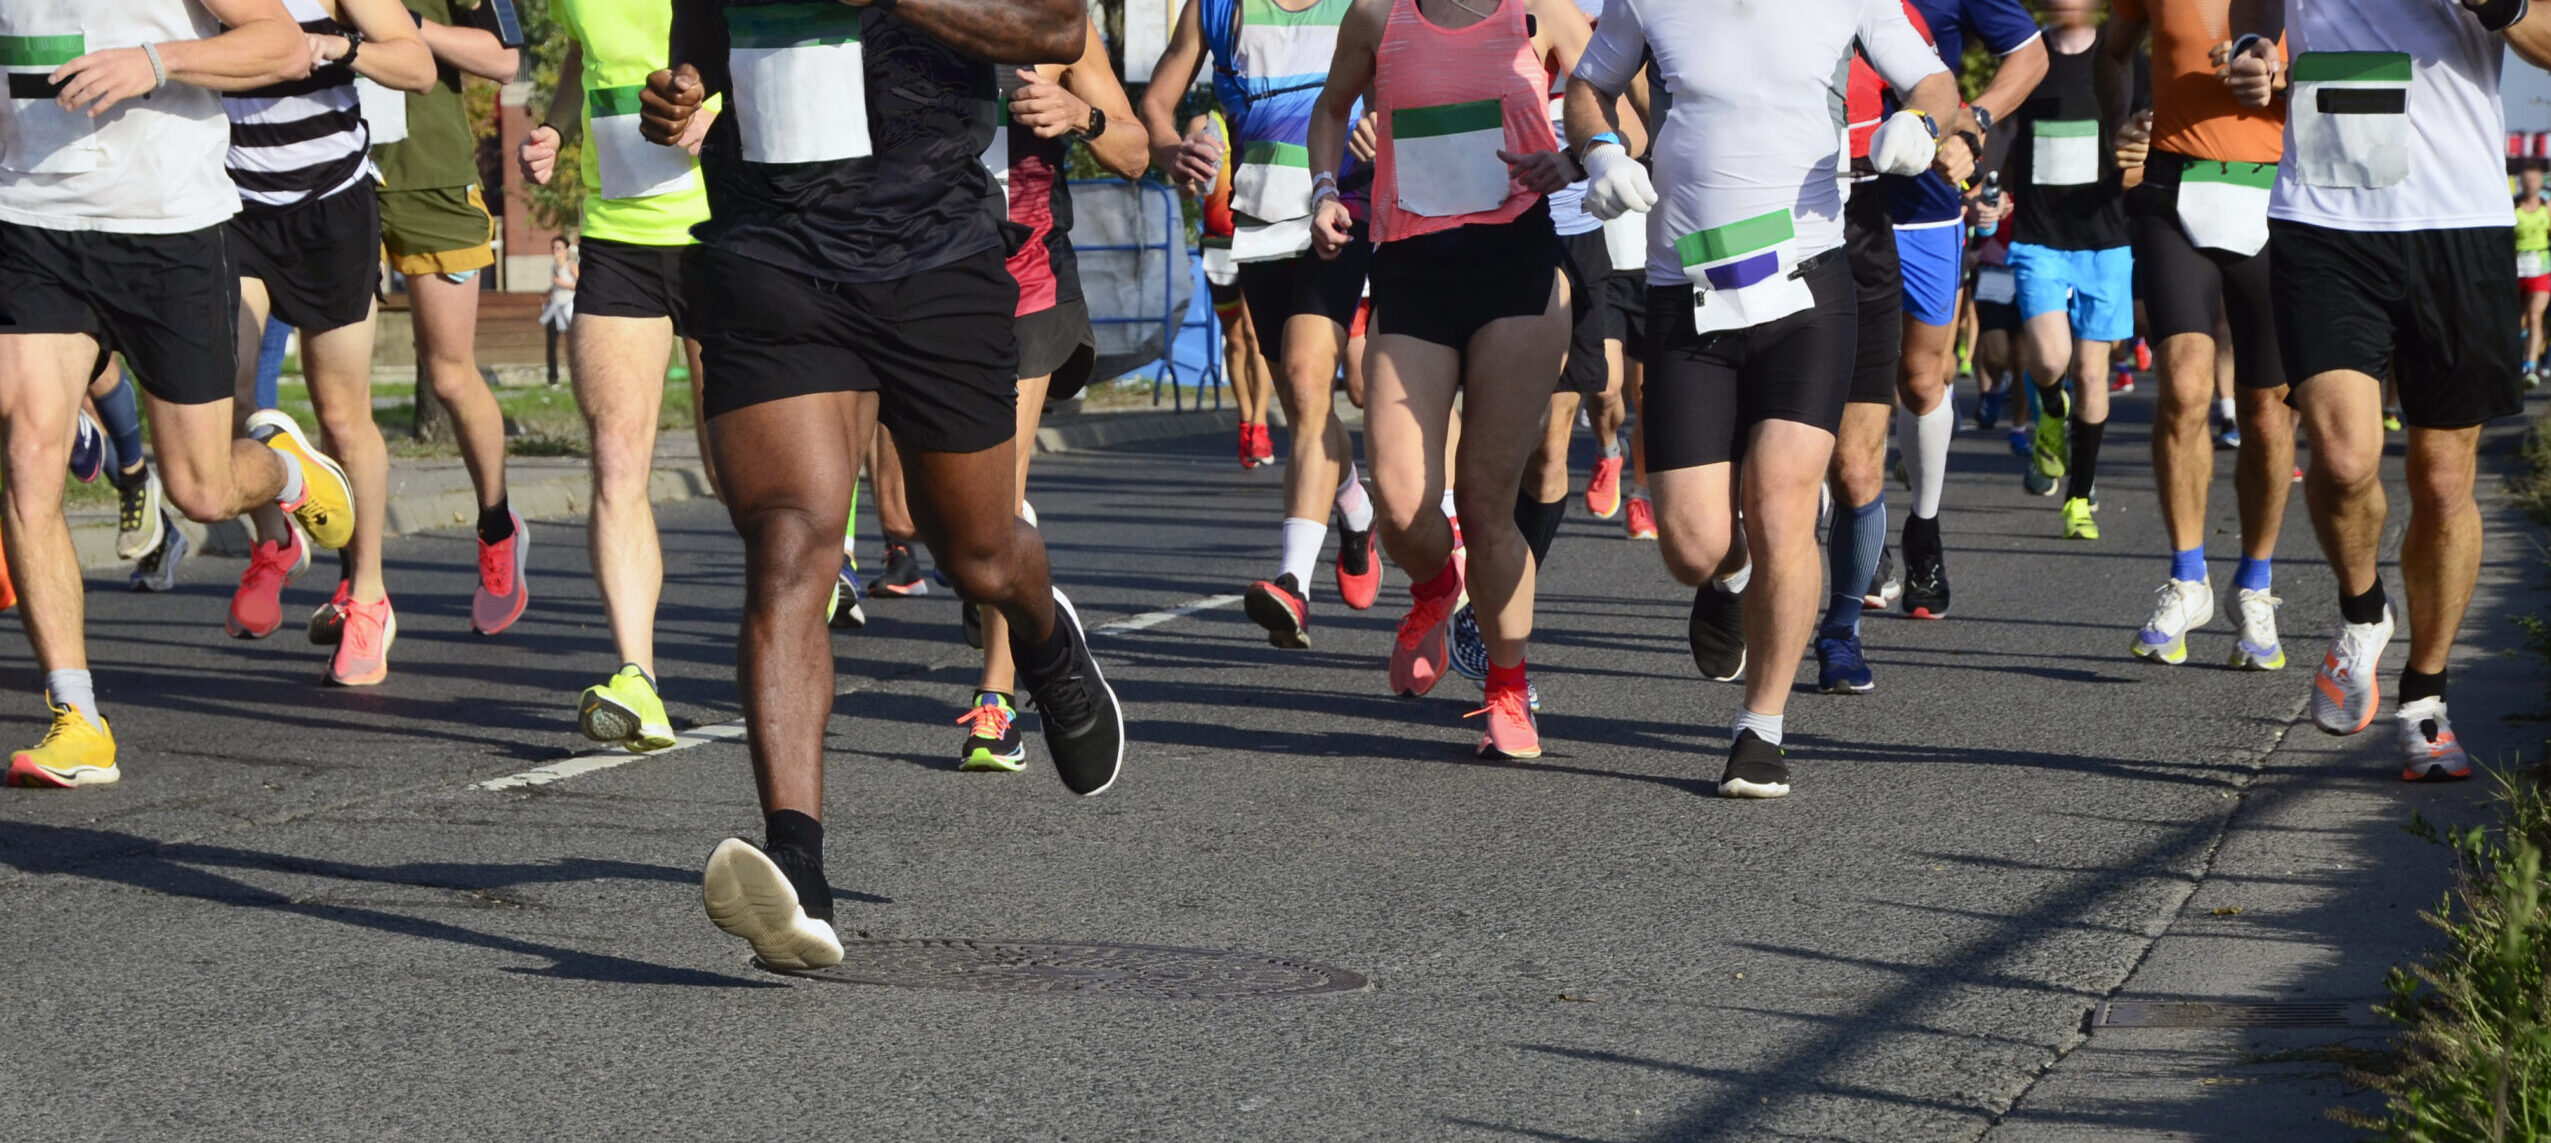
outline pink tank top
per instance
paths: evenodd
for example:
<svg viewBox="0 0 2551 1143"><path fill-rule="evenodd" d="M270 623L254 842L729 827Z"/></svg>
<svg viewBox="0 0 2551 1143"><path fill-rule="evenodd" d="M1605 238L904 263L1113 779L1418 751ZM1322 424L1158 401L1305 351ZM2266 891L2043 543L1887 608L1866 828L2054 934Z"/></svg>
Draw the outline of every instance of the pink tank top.
<svg viewBox="0 0 2551 1143"><path fill-rule="evenodd" d="M1445 29L1419 13L1416 0L1395 0L1376 57L1375 94L1379 112L1376 178L1371 210L1376 242L1392 242L1472 224L1511 222L1541 197L1505 178L1501 195L1494 187L1506 165L1494 155L1499 148L1515 154L1559 149L1547 112L1549 76L1532 45L1526 23L1527 0L1502 0L1495 13L1461 29ZM1405 195L1400 175L1404 165L1411 174Z"/></svg>

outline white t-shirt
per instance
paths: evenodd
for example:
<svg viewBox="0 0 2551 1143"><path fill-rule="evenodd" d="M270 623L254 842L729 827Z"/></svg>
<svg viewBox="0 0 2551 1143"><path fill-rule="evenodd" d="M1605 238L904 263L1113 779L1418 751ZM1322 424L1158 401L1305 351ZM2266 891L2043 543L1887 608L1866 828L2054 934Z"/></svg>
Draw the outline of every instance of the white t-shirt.
<svg viewBox="0 0 2551 1143"><path fill-rule="evenodd" d="M146 97L124 100L100 117L65 110L48 98L7 98L0 113L0 221L46 229L183 234L218 224L240 211L240 197L224 167L231 127L218 97L209 90L173 81ZM0 70L41 77L78 55L105 49L206 38L219 34L222 26L195 0L0 0L0 36L13 41L15 54Z"/></svg>
<svg viewBox="0 0 2551 1143"><path fill-rule="evenodd" d="M1689 281L1677 241L1780 211L1789 212L1795 232L1789 256L1796 261L1843 245L1842 199L1836 180L1844 128L1840 120L1850 56L1857 38L1882 78L1901 93L1944 69L1938 55L1907 20L1899 0L1610 0L1575 74L1607 93L1624 91L1651 50L1671 104L1654 144L1654 178L1661 200L1649 220L1648 282L1677 286Z"/></svg>
<svg viewBox="0 0 2551 1143"><path fill-rule="evenodd" d="M2312 73L2307 53L2348 52L2406 53L2410 66L2405 121L2405 174L2388 185L2368 187L2307 184L2308 156L2298 154L2298 127L2306 109L2289 107L2283 160L2271 200L2270 217L2336 229L2386 232L2513 225L2503 161L2504 116L2499 90L2503 51L2499 37L2484 30L2457 0L2288 0L2288 40L2296 84L2286 98L2304 99L2303 77Z"/></svg>

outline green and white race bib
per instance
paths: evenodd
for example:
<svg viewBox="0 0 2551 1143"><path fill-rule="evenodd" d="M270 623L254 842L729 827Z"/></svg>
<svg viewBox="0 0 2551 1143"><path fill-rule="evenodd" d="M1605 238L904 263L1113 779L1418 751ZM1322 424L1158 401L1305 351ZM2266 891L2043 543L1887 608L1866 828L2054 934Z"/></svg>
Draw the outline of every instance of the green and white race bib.
<svg viewBox="0 0 2551 1143"><path fill-rule="evenodd" d="M2537 250L2521 250L2516 252L2517 277L2522 278L2537 278L2551 273L2551 251Z"/></svg>
<svg viewBox="0 0 2551 1143"><path fill-rule="evenodd" d="M1312 186L1306 146L1271 140L1257 140L1246 143L1234 172L1230 202L1233 211L1270 223L1307 218L1311 213L1310 199Z"/></svg>
<svg viewBox="0 0 2551 1143"><path fill-rule="evenodd" d="M688 189L695 179L691 154L679 147L655 145L640 134L640 85L622 87L589 89L586 93L590 144L599 179L600 196L605 199L637 199L653 197Z"/></svg>
<svg viewBox="0 0 2551 1143"><path fill-rule="evenodd" d="M1750 328L1803 312L1815 306L1812 292L1805 280L1792 272L1796 269L1794 221L1790 210L1782 209L1686 235L1675 243L1675 250L1694 288L1694 320L1696 332L1701 334Z"/></svg>
<svg viewBox="0 0 2551 1143"><path fill-rule="evenodd" d="M54 101L60 90L48 78L51 72L87 53L83 33L62 35L0 36L0 69L6 69L10 112L7 128L5 154L0 154L0 167L23 173L54 175L86 173L98 168L102 153L95 136L95 121L83 112L67 111Z"/></svg>
<svg viewBox="0 0 2551 1143"><path fill-rule="evenodd" d="M862 158L871 154L860 24L862 9L839 3L811 3L725 9L730 41L729 67L746 162L776 164L827 162Z"/></svg>
<svg viewBox="0 0 2551 1143"><path fill-rule="evenodd" d="M2077 186L2097 182L2099 175L2100 126L2096 120L2036 120L2031 123L2033 148L2032 183L2039 186Z"/></svg>
<svg viewBox="0 0 2551 1143"><path fill-rule="evenodd" d="M2247 257L2263 248L2268 238L2268 205L2278 166L2273 163L2233 163L2192 160L2183 171L2177 201L2177 215L2193 246L2222 250Z"/></svg>
<svg viewBox="0 0 2551 1143"><path fill-rule="evenodd" d="M358 97L359 111L369 130L369 142L373 147L404 141L408 137L407 94L358 75L353 83Z"/></svg>
<svg viewBox="0 0 2551 1143"><path fill-rule="evenodd" d="M1648 253L1647 212L1629 211L1604 223L1602 227L1610 268L1617 272L1643 271L1646 266Z"/></svg>
<svg viewBox="0 0 2551 1143"><path fill-rule="evenodd" d="M1502 100L1488 99L1441 106L1394 109L1391 113L1391 143L1398 205L1414 214L1429 217L1457 217L1491 212L1504 204L1513 183L1510 169L1496 154L1506 143Z"/></svg>
<svg viewBox="0 0 2551 1143"><path fill-rule="evenodd" d="M2287 112L2294 146L2289 158L2303 184L2319 187L2373 189L2395 185L2407 176L2409 120L2407 104L2414 68L2409 54L2392 52L2308 52L2293 61Z"/></svg>
<svg viewBox="0 0 2551 1143"><path fill-rule="evenodd" d="M1312 244L1312 221L1308 213L1279 222L1265 223L1242 221L1236 226L1231 245L1231 257L1236 264L1287 259L1309 250Z"/></svg>

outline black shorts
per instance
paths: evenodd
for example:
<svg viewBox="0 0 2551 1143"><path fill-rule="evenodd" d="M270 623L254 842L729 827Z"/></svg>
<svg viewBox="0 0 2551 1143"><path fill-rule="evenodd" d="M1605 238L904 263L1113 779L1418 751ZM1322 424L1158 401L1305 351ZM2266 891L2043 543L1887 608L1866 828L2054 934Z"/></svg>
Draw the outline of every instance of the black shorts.
<svg viewBox="0 0 2551 1143"><path fill-rule="evenodd" d="M370 317L380 279L378 194L369 178L331 195L275 211L242 212L231 220L232 251L241 277L262 281L269 296L271 317L308 334L357 324Z"/></svg>
<svg viewBox="0 0 2551 1143"><path fill-rule="evenodd" d="M2145 300L2147 335L2155 344L2177 335L2194 333L2213 337L2220 318L2228 318L2234 353L2236 383L2245 388L2273 389L2287 384L2271 300L2270 267L2272 245L2246 257L2227 251L2197 248L2190 242L2177 214L2177 193L2184 157L2156 151L2147 165L2145 181L2127 194L2138 297Z"/></svg>
<svg viewBox="0 0 2551 1143"><path fill-rule="evenodd" d="M1647 355L1647 287L1644 268L1618 273L1607 281L1597 300L1607 311L1607 339L1615 339L1615 331L1624 348L1625 365L1633 361L1644 363Z"/></svg>
<svg viewBox="0 0 2551 1143"><path fill-rule="evenodd" d="M574 311L579 316L671 320L676 337L691 337L688 305L684 298L682 264L690 245L657 246L627 243L589 237L581 245Z"/></svg>
<svg viewBox="0 0 2551 1143"><path fill-rule="evenodd" d="M1367 269L1373 251L1364 223L1357 223L1350 240L1335 259L1324 259L1309 251L1284 260L1239 263L1236 276L1265 360L1280 370L1282 366L1284 329L1292 317L1304 314L1321 314L1343 329L1349 325L1364 294Z"/></svg>
<svg viewBox="0 0 2551 1143"><path fill-rule="evenodd" d="M2464 428L2522 411L2522 389L2514 324L2518 303L2511 226L2396 232L2345 231L2271 219L2269 255L2273 280L2311 286L2272 291L2272 306L2287 374L2298 388L2322 373L2347 369L2383 379L2389 369L2396 377L2404 421L2429 428Z"/></svg>
<svg viewBox="0 0 2551 1143"><path fill-rule="evenodd" d="M685 292L703 349L704 405L711 418L764 402L822 393L878 391L878 419L907 448L927 452L971 453L998 445L1015 436L1018 347L1013 329L1018 289L998 247L893 281L868 283L824 282L708 246L694 246L683 265Z"/></svg>
<svg viewBox="0 0 2551 1143"><path fill-rule="evenodd" d="M1538 315L1546 311L1564 258L1544 199L1515 219L1504 223L1479 223L1378 245L1372 258L1373 334L1405 336L1460 350L1487 324L1507 318Z"/></svg>
<svg viewBox="0 0 2551 1143"><path fill-rule="evenodd" d="M236 383L240 269L232 256L227 224L181 234L137 234L54 230L0 222L0 334L88 334L100 344L100 368L106 353L120 352L143 391L171 404L202 405L233 397Z"/></svg>
<svg viewBox="0 0 2551 1143"><path fill-rule="evenodd" d="M1601 228L1561 238L1564 258L1562 268L1570 280L1574 320L1567 358L1558 390L1591 399L1606 391L1610 375L1605 343L1625 340L1619 312L1606 302L1625 287L1636 287L1642 276L1617 272L1611 268L1609 250Z"/></svg>
<svg viewBox="0 0 2551 1143"><path fill-rule="evenodd" d="M1889 211L1889 194L1883 181L1873 179L1855 184L1845 206L1845 250L1854 286L1858 317L1855 354L1847 402L1892 405L1897 401L1897 372L1902 349L1902 278L1898 248Z"/></svg>
<svg viewBox="0 0 2551 1143"><path fill-rule="evenodd" d="M1020 377L1048 377L1047 401L1069 400L1085 389L1095 361L1096 343L1085 298L1076 297L1016 319L1016 337L1019 345Z"/></svg>
<svg viewBox="0 0 2551 1143"><path fill-rule="evenodd" d="M1694 330L1691 286L1650 286L1648 323L1654 335L1644 387L1645 444L1648 470L1658 472L1741 460L1752 427L1768 420L1794 421L1831 432L1838 430L1855 363L1856 299L1846 256L1837 251L1811 258L1803 269L1816 303L1813 309L1745 330L1699 335Z"/></svg>
<svg viewBox="0 0 2551 1143"><path fill-rule="evenodd" d="M2006 265L1979 264L1969 284L1980 332L2002 332L2016 337L2022 334L2024 325L2016 301L2015 271ZM1984 296L1989 289L2011 300L1987 301Z"/></svg>

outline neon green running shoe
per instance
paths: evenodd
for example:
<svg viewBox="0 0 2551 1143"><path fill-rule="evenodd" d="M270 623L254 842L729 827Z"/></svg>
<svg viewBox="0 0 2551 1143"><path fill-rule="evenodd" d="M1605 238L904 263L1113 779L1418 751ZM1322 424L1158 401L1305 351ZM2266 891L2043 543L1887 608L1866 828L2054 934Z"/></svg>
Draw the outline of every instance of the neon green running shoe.
<svg viewBox="0 0 2551 1143"><path fill-rule="evenodd" d="M2091 501L2083 496L2066 499L2062 507L2064 538L2071 539L2097 541L2100 537Z"/></svg>
<svg viewBox="0 0 2551 1143"><path fill-rule="evenodd" d="M650 678L636 664L627 664L607 682L585 689L579 703L579 729L585 736L597 742L620 745L639 753L672 747L676 740L661 700Z"/></svg>
<svg viewBox="0 0 2551 1143"><path fill-rule="evenodd" d="M2051 481L2065 476L2068 470L2069 452L2068 423L2070 400L2057 389L2057 397L2043 408L2036 420L2032 442L2031 459L2034 473L2044 480Z"/></svg>
<svg viewBox="0 0 2551 1143"><path fill-rule="evenodd" d="M1024 768L1026 758L1023 737L1016 725L1017 714L1009 695L991 691L977 692L976 703L955 721L968 728L968 735L961 747L959 770L970 772L993 771L1018 772Z"/></svg>

